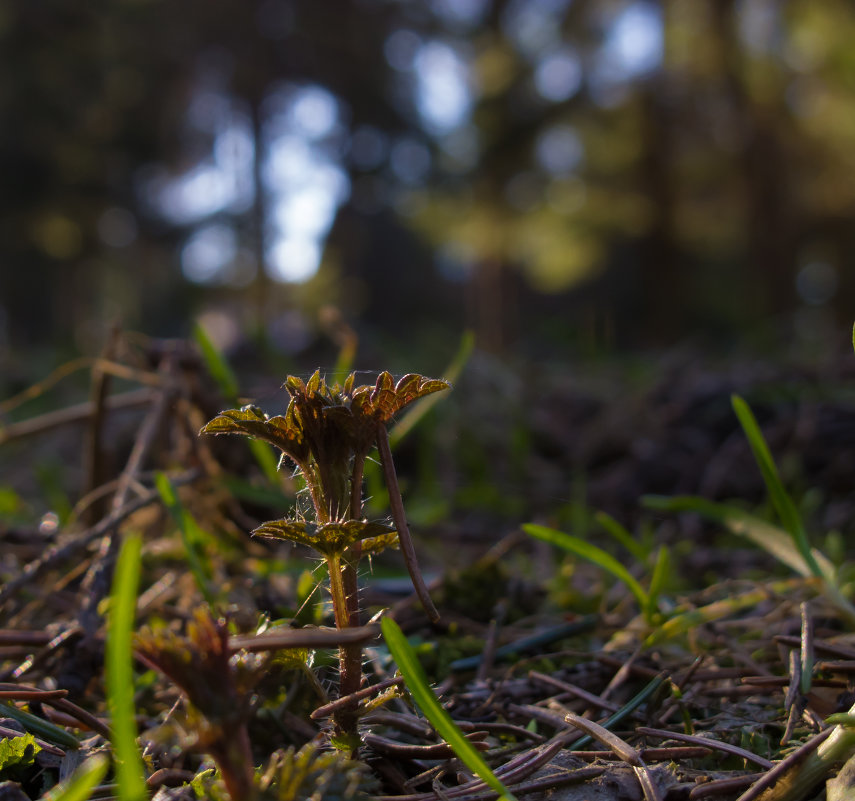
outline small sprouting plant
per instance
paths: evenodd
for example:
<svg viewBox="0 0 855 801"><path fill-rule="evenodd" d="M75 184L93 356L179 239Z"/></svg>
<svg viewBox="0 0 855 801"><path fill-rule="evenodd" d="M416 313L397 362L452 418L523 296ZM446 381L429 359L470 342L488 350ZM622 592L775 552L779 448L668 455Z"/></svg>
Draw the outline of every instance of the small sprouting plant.
<svg viewBox="0 0 855 801"><path fill-rule="evenodd" d="M850 623L855 622L855 606L841 588L838 573L831 561L819 550L811 546L802 517L795 502L782 483L776 464L755 417L746 401L737 395L733 395L732 405L763 477L771 503L780 524L776 525L730 504L717 503L693 496L680 496L665 498L650 496L645 499L646 506L654 509L681 512L695 512L721 523L735 534L746 537L781 562L818 587L828 600Z"/></svg>
<svg viewBox="0 0 855 801"><path fill-rule="evenodd" d="M188 713L199 746L214 758L222 781L232 799L249 799L254 797L253 760L247 726L250 715L249 701L251 690L262 677L263 657L246 653L234 656L230 647L226 622L213 619L207 609L198 609L184 636L167 629L144 628L137 634L134 645L137 657L147 665L165 675L184 693L189 703Z"/></svg>
<svg viewBox="0 0 855 801"><path fill-rule="evenodd" d="M388 372L381 372L374 385L355 385L355 372L341 384L328 385L318 370L307 382L290 375L284 385L291 398L285 414L271 418L254 405L222 412L202 428L201 434L240 434L268 442L282 451L282 461L291 461L305 482L312 503L314 519L280 519L263 524L252 534L300 543L317 551L327 564L335 625L342 630L360 625L357 576L357 566L362 557L398 543L420 600L431 619L438 617L420 573L407 524L388 439L387 423L411 402L451 386L447 382L408 373L396 383ZM366 458L376 445L389 495L393 526L366 520L363 515L363 472ZM340 646L340 698L359 690L362 679L362 652L359 644ZM334 715L334 743L352 752L358 745L357 725L358 716L355 704L338 708Z"/></svg>
<svg viewBox="0 0 855 801"><path fill-rule="evenodd" d="M632 535L615 520L604 513L599 513L596 518L601 525L632 553L641 564L651 564L651 574L648 589L644 588L622 563L606 551L579 537L545 526L534 524L523 524L523 530L531 536L557 546L574 555L596 565L624 584L637 600L647 627L655 627L661 622L662 614L659 607L660 595L669 576L670 562L670 552L666 545L660 546L654 558L632 539Z"/></svg>

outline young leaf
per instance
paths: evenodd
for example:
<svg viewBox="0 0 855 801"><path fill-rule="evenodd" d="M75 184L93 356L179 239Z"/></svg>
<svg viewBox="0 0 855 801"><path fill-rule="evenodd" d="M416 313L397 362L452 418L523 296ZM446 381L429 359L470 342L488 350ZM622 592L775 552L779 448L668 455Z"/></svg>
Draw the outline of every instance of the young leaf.
<svg viewBox="0 0 855 801"><path fill-rule="evenodd" d="M41 749L31 732L17 737L7 737L0 741L0 774L10 771L14 772L16 769L29 767L33 765L35 756Z"/></svg>
<svg viewBox="0 0 855 801"><path fill-rule="evenodd" d="M801 579L791 579L766 585L758 589L724 599L675 615L666 621L647 637L644 643L645 647L651 647L669 639L679 636L704 624L721 619L756 605L769 598L770 592L776 592L783 596L799 590L803 583Z"/></svg>
<svg viewBox="0 0 855 801"><path fill-rule="evenodd" d="M142 761L136 741L137 735L135 715L131 641L136 608L142 541L138 534L131 534L124 540L117 562L112 587L105 656L108 705L110 711L119 801L144 801L147 797Z"/></svg>
<svg viewBox="0 0 855 801"><path fill-rule="evenodd" d="M439 702L432 690L415 653L397 623L389 617L384 617L380 623L385 641L417 705L436 730L452 748L460 760L505 801L514 801L514 797L488 766L481 755L466 738Z"/></svg>
<svg viewBox="0 0 855 801"><path fill-rule="evenodd" d="M559 547L598 566L625 584L637 600L642 610L647 610L650 602L648 594L620 562L603 550L579 538L551 528L534 524L526 524L521 527L527 534Z"/></svg>

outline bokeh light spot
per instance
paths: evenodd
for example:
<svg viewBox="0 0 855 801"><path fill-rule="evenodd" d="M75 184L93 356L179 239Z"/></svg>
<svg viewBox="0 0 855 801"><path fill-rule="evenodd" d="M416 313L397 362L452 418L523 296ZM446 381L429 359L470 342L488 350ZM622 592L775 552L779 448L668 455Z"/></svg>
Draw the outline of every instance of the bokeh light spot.
<svg viewBox="0 0 855 801"><path fill-rule="evenodd" d="M535 87L541 96L547 100L554 102L564 101L575 95L581 86L582 78L582 69L580 61L575 52L567 48L563 48L545 56L537 65L534 76Z"/></svg>

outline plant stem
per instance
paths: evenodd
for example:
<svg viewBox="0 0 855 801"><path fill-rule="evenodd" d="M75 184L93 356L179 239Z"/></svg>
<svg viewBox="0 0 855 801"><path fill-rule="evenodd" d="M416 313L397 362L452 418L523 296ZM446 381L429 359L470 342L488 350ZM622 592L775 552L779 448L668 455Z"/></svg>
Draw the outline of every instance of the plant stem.
<svg viewBox="0 0 855 801"><path fill-rule="evenodd" d="M358 601L355 590L349 593L347 584L356 584L356 573L355 566L347 561L343 564L340 555L329 555L327 559L330 581L330 588L336 627L341 630L358 625L359 621ZM340 645L339 652L339 697L345 697L359 690L362 678L362 654L361 645ZM352 737L356 743L358 718L354 704L339 708L333 715L337 737Z"/></svg>
<svg viewBox="0 0 855 801"><path fill-rule="evenodd" d="M248 732L244 724L240 724L233 731L223 732L216 745L211 747L211 751L230 796L234 800L248 801L256 797L253 781L253 760Z"/></svg>
<svg viewBox="0 0 855 801"><path fill-rule="evenodd" d="M377 445L385 481L388 490L392 517L397 530L400 547L415 589L424 609L433 623L439 620L439 615L431 599L421 574L407 523L400 490L389 444L388 434L385 426L382 422L377 424Z"/></svg>

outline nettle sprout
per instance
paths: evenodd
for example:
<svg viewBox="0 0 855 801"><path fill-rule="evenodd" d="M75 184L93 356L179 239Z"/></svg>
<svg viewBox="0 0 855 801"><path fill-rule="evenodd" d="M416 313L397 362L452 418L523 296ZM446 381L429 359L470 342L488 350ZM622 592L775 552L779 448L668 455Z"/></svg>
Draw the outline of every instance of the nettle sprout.
<svg viewBox="0 0 855 801"><path fill-rule="evenodd" d="M431 620L439 619L422 578L409 532L392 458L386 426L396 414L417 399L450 387L448 382L408 373L396 383L389 372L381 372L374 385L355 386L355 373L351 373L342 385L328 385L318 370L307 382L290 375L284 385L291 398L285 415L270 417L254 406L224 411L204 426L201 434L239 434L270 442L282 452L282 460L292 462L305 481L312 503L315 520L281 519L265 523L252 534L277 539L283 539L314 548L327 564L336 627L343 629L359 626L357 567L362 556L375 553L398 543L419 598ZM384 477L388 489L393 527L363 518L362 484L365 460L372 448L377 446ZM344 697L358 690L362 681L361 645L347 645L340 648L340 697ZM352 751L358 746L356 703L334 712L334 742Z"/></svg>
<svg viewBox="0 0 855 801"><path fill-rule="evenodd" d="M168 629L143 628L136 636L134 646L137 657L145 664L168 677L188 698L188 717L196 736L196 744L213 757L232 799L249 799L253 797L253 762L247 726L250 715L249 700L252 689L263 678L266 659L255 654L232 655L226 622L213 619L207 610L199 609L189 624L185 635L180 635Z"/></svg>

